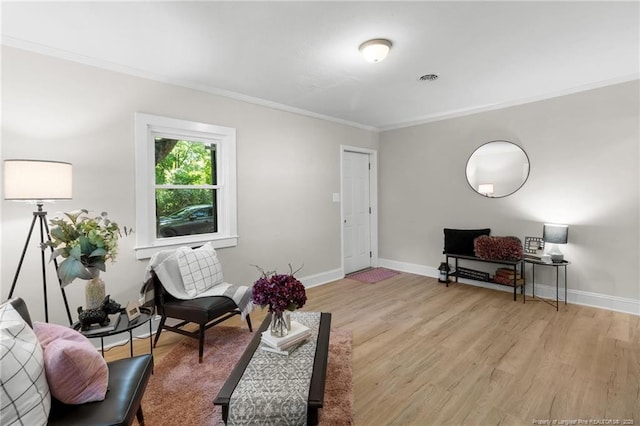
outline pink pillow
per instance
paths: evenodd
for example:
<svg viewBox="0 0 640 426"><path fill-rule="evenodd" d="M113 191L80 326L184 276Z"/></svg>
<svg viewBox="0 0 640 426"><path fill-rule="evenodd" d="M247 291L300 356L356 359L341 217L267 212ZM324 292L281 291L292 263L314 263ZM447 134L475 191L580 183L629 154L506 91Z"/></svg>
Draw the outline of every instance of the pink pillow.
<svg viewBox="0 0 640 426"><path fill-rule="evenodd" d="M55 398L66 404L82 404L87 402L104 400L108 384L108 368L105 360L84 335L74 330L64 326L53 324L35 322L34 331L43 348L45 369L47 379L51 393Z"/></svg>

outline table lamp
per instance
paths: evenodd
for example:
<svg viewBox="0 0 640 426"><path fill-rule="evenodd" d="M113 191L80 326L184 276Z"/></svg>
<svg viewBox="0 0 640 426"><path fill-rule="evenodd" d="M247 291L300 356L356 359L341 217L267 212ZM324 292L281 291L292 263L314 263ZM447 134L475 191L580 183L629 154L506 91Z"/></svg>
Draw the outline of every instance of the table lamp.
<svg viewBox="0 0 640 426"><path fill-rule="evenodd" d="M491 182L487 184L480 184L478 187L478 192L483 195L489 197L493 196L494 190L494 186Z"/></svg>
<svg viewBox="0 0 640 426"><path fill-rule="evenodd" d="M38 210L33 212L33 218L12 284L8 298L12 297L36 221L39 220L40 238L40 248L45 240L50 240L49 229L46 219L47 212L42 210L44 201L72 199L72 165L66 162L33 160L4 160L4 199L29 202L36 204ZM48 312L47 289L45 265L45 255L44 250L39 250L41 255L41 268L43 284L45 320L48 323ZM70 324L72 320L65 292L59 282ZM57 272L57 260L53 260Z"/></svg>
<svg viewBox="0 0 640 426"><path fill-rule="evenodd" d="M568 225L556 224L544 224L543 229L543 242L553 244L547 253L551 256L552 262L557 263L563 262L564 258L563 254L558 247L558 244L566 244L568 241Z"/></svg>

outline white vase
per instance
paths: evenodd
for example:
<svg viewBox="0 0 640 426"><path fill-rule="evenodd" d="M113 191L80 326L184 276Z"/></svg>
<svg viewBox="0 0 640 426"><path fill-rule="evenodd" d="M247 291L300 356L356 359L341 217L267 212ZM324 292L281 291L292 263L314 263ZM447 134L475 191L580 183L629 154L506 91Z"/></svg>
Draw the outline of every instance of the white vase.
<svg viewBox="0 0 640 426"><path fill-rule="evenodd" d="M87 281L85 288L85 310L90 309L94 309L100 307L104 299L106 294L105 285L104 281L100 277L100 270L95 268L88 268L94 278Z"/></svg>

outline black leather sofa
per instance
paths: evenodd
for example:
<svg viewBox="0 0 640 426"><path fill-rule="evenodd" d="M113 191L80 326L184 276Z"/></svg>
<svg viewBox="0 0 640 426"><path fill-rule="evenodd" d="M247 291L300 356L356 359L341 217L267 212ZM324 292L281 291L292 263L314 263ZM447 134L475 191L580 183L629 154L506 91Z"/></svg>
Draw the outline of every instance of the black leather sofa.
<svg viewBox="0 0 640 426"><path fill-rule="evenodd" d="M109 374L108 388L105 400L77 405L70 405L64 404L52 397L52 404L48 422L48 425L70 426L131 425L136 417L140 425L144 425L144 419L141 404L142 398L153 369L153 357L149 354L108 362ZM3 303L11 303L29 325L33 325L25 302L20 298L15 298Z"/></svg>

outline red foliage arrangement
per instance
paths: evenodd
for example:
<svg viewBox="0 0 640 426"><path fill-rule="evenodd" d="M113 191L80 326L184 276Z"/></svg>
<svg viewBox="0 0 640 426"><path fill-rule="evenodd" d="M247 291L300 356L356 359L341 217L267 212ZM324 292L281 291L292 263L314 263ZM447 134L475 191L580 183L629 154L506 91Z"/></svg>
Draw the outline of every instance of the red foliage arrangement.
<svg viewBox="0 0 640 426"><path fill-rule="evenodd" d="M302 283L294 277L295 271L288 274L278 274L275 272L266 272L260 268L257 268L261 271L262 275L254 284L252 291L252 297L254 302L262 307L269 306L269 312L282 312L286 310L293 311L304 306L307 299L305 289Z"/></svg>
<svg viewBox="0 0 640 426"><path fill-rule="evenodd" d="M483 259L506 260L517 260L523 258L523 252L522 243L520 239L516 237L510 236L503 237L483 235L474 239L474 247L476 256Z"/></svg>

